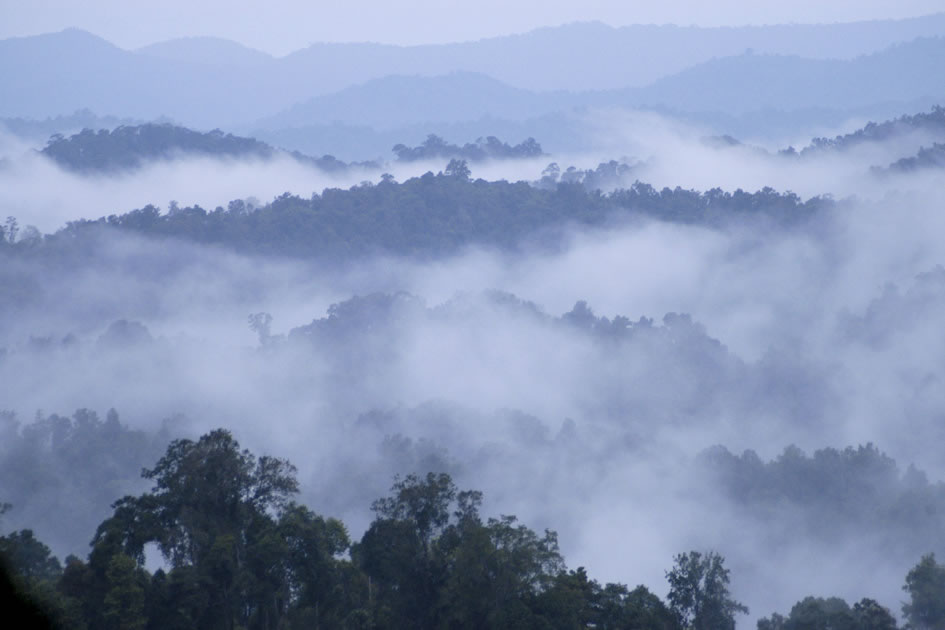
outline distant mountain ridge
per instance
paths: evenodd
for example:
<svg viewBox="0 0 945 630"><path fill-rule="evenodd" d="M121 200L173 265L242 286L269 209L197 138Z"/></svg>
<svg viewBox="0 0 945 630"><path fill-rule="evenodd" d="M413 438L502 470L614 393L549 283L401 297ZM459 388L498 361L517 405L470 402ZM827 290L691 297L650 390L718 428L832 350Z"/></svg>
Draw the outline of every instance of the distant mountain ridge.
<svg viewBox="0 0 945 630"><path fill-rule="evenodd" d="M282 113L257 121L254 126L271 129L301 126L320 121L367 124L380 129L411 124L445 122L453 120L475 120L491 116L517 120L581 104L580 96L567 92L539 93L511 86L488 76L469 72L455 72L437 76L407 76L395 75L373 80L297 104Z"/></svg>
<svg viewBox="0 0 945 630"><path fill-rule="evenodd" d="M738 114L761 110L792 110L808 108L856 108L890 102L910 103L927 99L945 103L945 72L940 71L945 58L945 38L923 38L850 60L818 60L793 56L745 54L711 60L645 87L575 93L562 91L540 93L514 87L482 74L458 72L440 76L389 76L305 101L279 114L257 121L254 126L261 129L279 129L334 122L386 128L416 124L492 118L515 121L578 108L599 107L667 107L683 113L714 111Z"/></svg>
<svg viewBox="0 0 945 630"><path fill-rule="evenodd" d="M444 74L456 69L490 75L506 83L537 91L611 89L646 84L711 58L736 55L750 48L760 53L846 59L880 50L892 44L927 36L945 35L945 13L900 20L881 20L826 24L799 24L729 27L706 27L644 24L614 27L598 22L578 22L552 27L543 27L525 33L447 44L404 46L368 43L316 43L280 58L264 55L270 60L289 66L309 66L331 60L359 60L361 66L377 68L376 77L388 74ZM140 49L141 53L162 46L165 55L176 49L175 59L184 59L189 48L192 62L201 60L192 53L209 51L195 48L193 39L209 40L213 38L188 38L164 42ZM256 57L263 53L236 44L244 49L240 54ZM352 84L369 80L372 76L352 76ZM350 64L342 64L338 71L351 73ZM622 59L626 63L599 63L604 60ZM235 44L220 40L220 46Z"/></svg>
<svg viewBox="0 0 945 630"><path fill-rule="evenodd" d="M711 60L655 82L644 88L616 91L637 104L664 104L686 111L723 111L735 113L764 109L796 109L814 107L855 107L873 103L916 100L926 96L945 100L945 73L941 70L945 61L945 37L916 39L912 42L897 44L878 52L848 60L809 59L796 56L745 54Z"/></svg>
<svg viewBox="0 0 945 630"><path fill-rule="evenodd" d="M519 35L449 45L401 47L372 44L318 44L278 59L228 41L210 38L192 38L154 44L138 51L126 51L86 32L71 29L55 34L0 40L0 116L53 116L85 108L104 114L145 120L166 116L192 127L232 126L271 116L298 103L391 75L426 76L465 72L489 76L498 81L527 91L635 89L714 58L730 57L752 47L758 55L777 54L848 58L921 36L945 35L945 13L909 20L811 26L796 25L726 29L662 26L635 26L616 29L594 22L542 29Z"/></svg>
<svg viewBox="0 0 945 630"><path fill-rule="evenodd" d="M270 55L229 40L213 37L184 37L159 42L136 49L134 52L151 57L181 62L191 62L217 66L257 67L274 61Z"/></svg>

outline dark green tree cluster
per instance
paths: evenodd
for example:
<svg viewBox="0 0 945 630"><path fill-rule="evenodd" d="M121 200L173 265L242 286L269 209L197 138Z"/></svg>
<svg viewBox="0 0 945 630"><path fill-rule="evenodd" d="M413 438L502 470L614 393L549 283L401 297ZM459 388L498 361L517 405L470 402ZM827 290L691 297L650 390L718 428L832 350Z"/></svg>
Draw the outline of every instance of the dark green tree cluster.
<svg viewBox="0 0 945 630"><path fill-rule="evenodd" d="M217 429L197 440L174 440L154 467L142 473L155 484L149 492L116 501L113 514L97 528L87 560L70 556L63 567L27 529L0 538L0 555L23 599L31 599L58 628L122 630L175 629L390 628L667 629L732 627L734 614L745 609L728 595L728 574L719 555L692 553L679 556L670 576L669 605L641 585L633 590L619 584L599 585L582 568L567 571L553 531L537 533L508 516L484 519L480 515L481 493L458 490L446 473L397 478L389 495L373 503L374 520L359 542L352 544L342 522L317 515L291 500L298 489L293 466L286 461L244 451L227 431ZM143 567L148 545L158 548L168 567L151 573Z"/></svg>
<svg viewBox="0 0 945 630"><path fill-rule="evenodd" d="M903 606L903 612L914 630L933 630L945 627L945 566L936 562L934 554L930 554L923 557L919 563L911 569L906 578L906 583L902 589L910 595L910 601Z"/></svg>
<svg viewBox="0 0 945 630"><path fill-rule="evenodd" d="M809 596L796 603L787 617L776 613L769 617L760 619L757 624L758 630L895 630L899 627L891 612L873 599L865 598L851 606L841 598L833 597L826 598ZM910 600L901 606L907 630L939 630L945 627L945 566L936 563L934 553L922 557L919 563L908 572L903 588Z"/></svg>
<svg viewBox="0 0 945 630"><path fill-rule="evenodd" d="M673 610L677 612L682 627L693 630L735 630L735 614L749 612L748 608L731 598L728 587L729 581L729 571L724 566L724 559L717 553L690 552L676 556L674 568L667 575L670 586L669 602Z"/></svg>
<svg viewBox="0 0 945 630"><path fill-rule="evenodd" d="M285 152L253 138L242 137L216 130L204 133L167 123L149 123L139 125L121 125L112 130L86 128L72 136L53 135L41 153L65 168L79 172L106 172L136 169L148 161L173 159L186 154L222 158L246 158L267 159L282 155L327 171L343 171L349 166L329 155L317 159L297 152Z"/></svg>
<svg viewBox="0 0 945 630"><path fill-rule="evenodd" d="M632 590L621 584L599 584L582 569L567 570L554 531L534 532L511 516L482 518L480 492L459 490L445 473L397 478L389 495L372 503L374 519L360 541L352 542L342 522L318 515L292 500L299 488L290 462L245 451L226 430L216 430L196 440L174 440L153 468L142 471L154 485L150 491L116 501L112 515L99 525L86 561L70 555L63 566L29 529L0 537L0 564L7 575L0 586L18 593L18 606L35 618L36 627L134 629L453 628L733 630L737 615L749 612L730 592L730 574L719 553L694 551L677 555L667 576L669 591L665 602L642 585ZM809 597L797 603L786 616L775 614L758 621L758 630L894 630L899 626L889 610L869 598L850 605L840 598ZM902 610L910 629L937 630L945 626L945 569L930 553L908 572L904 588L909 597ZM144 567L146 547L159 549L167 567L150 573Z"/></svg>
<svg viewBox="0 0 945 630"><path fill-rule="evenodd" d="M634 171L634 166L613 160L599 164L595 169L580 169L574 166L569 166L564 170L556 163L549 164L542 172L542 177L535 183L536 187L544 189L554 189L559 183L574 184L581 184L589 191L601 190L605 191L624 187Z"/></svg>
<svg viewBox="0 0 945 630"><path fill-rule="evenodd" d="M266 158L272 156L274 150L268 145L250 138L242 138L216 130L204 133L168 124L149 123L140 125L120 126L112 130L104 129L94 130L87 127L78 133L68 137L53 135L41 153L65 167L78 171L104 171L138 168L145 160L166 159L185 153L217 156Z"/></svg>
<svg viewBox="0 0 945 630"><path fill-rule="evenodd" d="M347 190L329 189L306 200L286 193L261 208L251 208L239 199L210 211L200 207L172 207L166 214L152 204L121 215L72 222L55 234L19 243L10 250L24 255L64 258L86 255L97 246L103 227L146 236L215 244L243 252L318 259L327 262L344 262L360 256L382 253L415 257L432 257L452 254L472 244L515 251L528 244L552 248L560 245L569 226L601 226L641 218L721 227L733 222L758 220L786 226L800 224L835 202L821 197L803 201L792 193L779 193L769 188L755 192L711 190L705 193L679 188L658 190L642 182L609 194L587 190L581 183L558 183L551 189L537 188L525 182L470 180L468 167L457 159L441 174L428 173L398 184L388 177L376 185L359 185Z"/></svg>
<svg viewBox="0 0 945 630"><path fill-rule="evenodd" d="M761 618L757 624L758 630L895 630L899 625L888 609L884 608L874 600L865 598L851 606L841 598L833 597L827 598L807 597L792 607L788 617L775 613L769 618Z"/></svg>
<svg viewBox="0 0 945 630"><path fill-rule="evenodd" d="M410 147L403 144L396 144L392 150L400 162L411 162L423 160L456 159L472 162L480 162L488 160L499 160L533 158L544 155L541 145L532 137L517 145L510 145L493 136L477 139L475 143L467 143L461 146L449 143L435 134L430 134L420 146Z"/></svg>
<svg viewBox="0 0 945 630"><path fill-rule="evenodd" d="M709 486L722 492L737 505L765 520L782 510L791 514L794 528L802 528L804 535L827 541L843 539L850 536L869 534L893 554L901 558L945 546L945 483L931 483L924 473L911 466L901 473L895 461L871 444L843 449L825 448L808 455L795 446L788 447L774 460L766 462L751 450L737 456L721 446L702 452L700 459Z"/></svg>

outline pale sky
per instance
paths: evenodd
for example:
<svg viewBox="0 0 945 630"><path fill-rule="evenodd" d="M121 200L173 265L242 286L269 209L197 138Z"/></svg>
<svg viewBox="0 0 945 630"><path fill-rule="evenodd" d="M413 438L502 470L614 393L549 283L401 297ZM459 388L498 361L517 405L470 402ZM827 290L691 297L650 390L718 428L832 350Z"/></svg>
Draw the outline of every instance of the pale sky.
<svg viewBox="0 0 945 630"><path fill-rule="evenodd" d="M175 37L207 35L227 38L280 56L318 41L370 41L401 44L433 43L472 40L576 21L598 20L615 26L646 23L713 26L751 24L841 22L874 19L911 17L945 10L945 0L513 0L271 0L264 2L245 0L0 0L0 38L37 34L77 26L128 49Z"/></svg>

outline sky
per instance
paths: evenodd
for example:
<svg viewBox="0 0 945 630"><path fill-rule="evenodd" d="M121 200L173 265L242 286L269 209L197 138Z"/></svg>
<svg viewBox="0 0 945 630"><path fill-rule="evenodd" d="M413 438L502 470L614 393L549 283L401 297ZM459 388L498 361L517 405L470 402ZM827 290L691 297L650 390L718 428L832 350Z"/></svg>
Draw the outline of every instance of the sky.
<svg viewBox="0 0 945 630"><path fill-rule="evenodd" d="M649 23L710 26L756 24L842 22L876 19L903 18L945 11L945 0L830 0L792 0L661 0L588 0L580 3L573 0L367 0L271 0L265 3L247 0L91 0L80 2L73 0L0 0L0 38L38 34L74 27L90 31L128 50L170 38L202 35L230 39L279 56L317 42L371 41L406 45L470 40L523 32L542 26L552 26L576 21L597 20L614 26Z"/></svg>

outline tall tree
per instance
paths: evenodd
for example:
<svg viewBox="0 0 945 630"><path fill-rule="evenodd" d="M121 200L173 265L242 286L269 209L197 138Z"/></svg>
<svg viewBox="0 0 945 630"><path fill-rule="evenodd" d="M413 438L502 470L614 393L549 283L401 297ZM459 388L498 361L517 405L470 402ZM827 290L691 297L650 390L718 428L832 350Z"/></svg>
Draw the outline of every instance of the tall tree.
<svg viewBox="0 0 945 630"><path fill-rule="evenodd" d="M919 563L909 571L906 577L906 582L902 589L910 595L910 602L903 604L903 612L911 627L917 630L939 630L945 627L945 566L941 565L936 562L934 554L929 554L922 557Z"/></svg>
<svg viewBox="0 0 945 630"><path fill-rule="evenodd" d="M729 570L724 567L724 558L716 552L701 553L696 551L676 555L674 568L666 574L670 585L669 600L670 606L684 627L694 630L735 630L735 614L749 612L747 607L733 599L729 591Z"/></svg>
<svg viewBox="0 0 945 630"><path fill-rule="evenodd" d="M266 456L257 458L239 445L229 432L219 429L204 435L197 441L175 440L153 469L143 471L144 476L155 481L154 490L137 498L127 497L117 503L114 516L101 526L94 542L98 547L113 539L120 539L121 551L139 559L145 542L155 542L172 566L170 587L192 591L207 598L206 606L192 608L199 613L198 626L228 630L251 621L259 628L275 628L284 614L288 588L286 575L276 560L280 555L282 541L277 537L275 516L285 508L290 496L298 491L294 467L286 461Z"/></svg>

